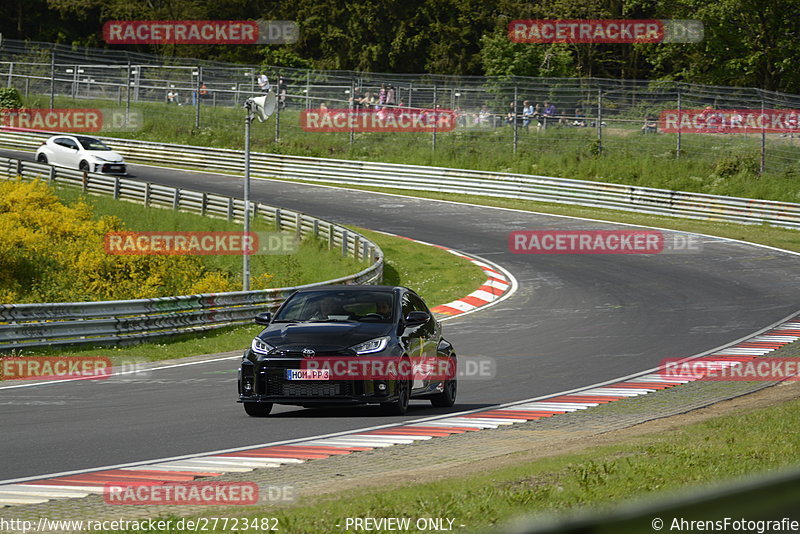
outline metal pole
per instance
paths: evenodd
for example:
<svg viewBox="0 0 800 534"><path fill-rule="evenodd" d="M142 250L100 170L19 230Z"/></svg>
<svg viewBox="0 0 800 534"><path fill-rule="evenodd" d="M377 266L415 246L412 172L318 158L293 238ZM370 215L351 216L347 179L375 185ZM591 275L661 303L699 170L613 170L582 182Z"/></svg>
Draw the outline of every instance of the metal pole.
<svg viewBox="0 0 800 534"><path fill-rule="evenodd" d="M198 129L200 128L200 106L201 98L200 91L202 83L202 67L198 65L197 70L197 74L195 100L196 107L195 114L195 128Z"/></svg>
<svg viewBox="0 0 800 534"><path fill-rule="evenodd" d="M762 126L761 133L761 149L760 170L761 175L765 172L766 154L766 131L764 125L764 120L765 104L763 92L761 94L761 121Z"/></svg>
<svg viewBox="0 0 800 534"><path fill-rule="evenodd" d="M306 71L306 103L305 108L308 109L310 108L310 71Z"/></svg>
<svg viewBox="0 0 800 534"><path fill-rule="evenodd" d="M55 81L55 50L54 47L51 51L51 64L50 97L50 101L49 105L50 109L54 109L54 103Z"/></svg>
<svg viewBox="0 0 800 534"><path fill-rule="evenodd" d="M677 87L677 100L678 122L677 138L676 155L676 159L680 158L681 154L682 130L681 126L682 118L682 102L680 86L679 84Z"/></svg>
<svg viewBox="0 0 800 534"><path fill-rule="evenodd" d="M243 243L248 243L247 238L250 231L250 135L250 131L252 116L249 105L247 105L247 111L245 121L245 160L244 165L245 169L244 180L244 212ZM250 264L248 251L246 247L243 247L243 262L242 277L243 291L250 291Z"/></svg>
<svg viewBox="0 0 800 534"><path fill-rule="evenodd" d="M518 112L517 108L518 96L518 88L515 83L514 90L514 98L513 121L513 154L516 155L518 146Z"/></svg>
<svg viewBox="0 0 800 534"><path fill-rule="evenodd" d="M437 136L437 124L439 119L439 115L437 107L437 88L434 84L433 91L433 105L434 127L432 133L432 149L435 153L436 148Z"/></svg>
<svg viewBox="0 0 800 534"><path fill-rule="evenodd" d="M602 89L598 89L597 112L597 152L599 156L602 152Z"/></svg>
<svg viewBox="0 0 800 534"><path fill-rule="evenodd" d="M276 88L277 97L275 115L276 113L275 139L275 143L279 143L280 133L280 118L281 104L280 100L281 96L280 92L281 90L280 82L282 78L279 70L278 75L278 80Z"/></svg>
<svg viewBox="0 0 800 534"><path fill-rule="evenodd" d="M127 79L126 104L125 121L126 127L129 122L129 118L131 99L131 64L128 60L127 67Z"/></svg>
<svg viewBox="0 0 800 534"><path fill-rule="evenodd" d="M355 80L351 81L350 97L348 108L349 106L349 114L352 118L354 108L355 86ZM354 128L353 121L350 121L349 142L350 146L352 147L354 143Z"/></svg>

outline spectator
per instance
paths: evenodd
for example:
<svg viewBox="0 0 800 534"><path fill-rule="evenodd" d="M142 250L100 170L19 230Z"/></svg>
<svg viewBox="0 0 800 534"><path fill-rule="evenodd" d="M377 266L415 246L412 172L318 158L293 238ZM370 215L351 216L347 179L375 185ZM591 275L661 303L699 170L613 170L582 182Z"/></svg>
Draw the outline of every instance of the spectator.
<svg viewBox="0 0 800 534"><path fill-rule="evenodd" d="M277 97L278 107L280 110L285 109L286 105L287 93L287 85L283 77L280 77L277 86Z"/></svg>
<svg viewBox="0 0 800 534"><path fill-rule="evenodd" d="M645 119L644 123L641 129L642 134L657 133L657 123L652 116L648 115Z"/></svg>
<svg viewBox="0 0 800 534"><path fill-rule="evenodd" d="M375 105L376 110L379 110L386 105L387 91L386 84L382 83L379 92L376 107Z"/></svg>
<svg viewBox="0 0 800 534"><path fill-rule="evenodd" d="M542 106L541 104L536 104L534 107L533 118L537 119L537 131L541 130L544 126L544 118Z"/></svg>
<svg viewBox="0 0 800 534"><path fill-rule="evenodd" d="M349 102L352 104L353 108L357 109L362 106L361 101L363 99L363 95L360 88L356 87L354 90L353 95L349 98Z"/></svg>
<svg viewBox="0 0 800 534"><path fill-rule="evenodd" d="M179 95L177 91L170 89L167 94L167 103L170 104L175 104L180 105L179 99Z"/></svg>
<svg viewBox="0 0 800 534"><path fill-rule="evenodd" d="M396 101L396 92L394 87L392 84L388 84L387 87L385 105L395 105Z"/></svg>
<svg viewBox="0 0 800 534"><path fill-rule="evenodd" d="M362 108L369 109L374 108L376 101L371 91L365 92L363 97L360 101Z"/></svg>
<svg viewBox="0 0 800 534"><path fill-rule="evenodd" d="M516 120L516 102L510 102L508 110L506 116L506 124L513 126Z"/></svg>
<svg viewBox="0 0 800 534"><path fill-rule="evenodd" d="M479 126L488 126L492 118L492 115L487 106L483 105L478 113L475 117L474 121L474 125Z"/></svg>
<svg viewBox="0 0 800 534"><path fill-rule="evenodd" d="M527 130L531 121L533 118L535 109L528 100L523 101L522 117L523 121L522 122L523 127Z"/></svg>
<svg viewBox="0 0 800 534"><path fill-rule="evenodd" d="M586 127L587 125L586 117L582 110L580 107L576 107L574 113L574 119L571 126L578 127Z"/></svg>
<svg viewBox="0 0 800 534"><path fill-rule="evenodd" d="M544 104L543 116L544 120L544 128L546 129L548 125L556 123L557 110L555 106L551 103L545 99Z"/></svg>
<svg viewBox="0 0 800 534"><path fill-rule="evenodd" d="M266 93L271 89L271 85L266 74L262 73L258 78L258 84L260 89L262 93Z"/></svg>

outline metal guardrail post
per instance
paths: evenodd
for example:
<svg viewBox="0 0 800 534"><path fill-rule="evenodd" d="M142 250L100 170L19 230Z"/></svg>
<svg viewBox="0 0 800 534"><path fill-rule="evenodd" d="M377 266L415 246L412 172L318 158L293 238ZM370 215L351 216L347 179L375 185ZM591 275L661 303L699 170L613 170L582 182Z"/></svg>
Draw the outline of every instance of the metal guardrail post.
<svg viewBox="0 0 800 534"><path fill-rule="evenodd" d="M513 154L516 155L518 146L518 88L516 84L514 86L514 91L513 100L514 104L513 111Z"/></svg>
<svg viewBox="0 0 800 534"><path fill-rule="evenodd" d="M598 88L597 95L597 155L602 155L602 90Z"/></svg>
<svg viewBox="0 0 800 534"><path fill-rule="evenodd" d="M762 175L765 171L766 161L766 131L764 125L764 121L761 121L762 125L761 131L760 152L760 172ZM762 117L764 116L765 104L764 96L763 91L760 91L761 111Z"/></svg>
<svg viewBox="0 0 800 534"><path fill-rule="evenodd" d="M439 117L439 113L437 99L437 87L435 84L433 87L433 104L434 126L432 132L432 151L436 152L437 138L437 128Z"/></svg>
<svg viewBox="0 0 800 534"><path fill-rule="evenodd" d="M677 105L678 119L677 138L676 155L676 159L681 158L681 153L682 145L681 147L682 137L681 133L682 131L682 97L681 86L679 82L677 85Z"/></svg>
<svg viewBox="0 0 800 534"><path fill-rule="evenodd" d="M49 109L54 109L55 80L55 61L56 53L54 47L51 51L50 74L50 96Z"/></svg>

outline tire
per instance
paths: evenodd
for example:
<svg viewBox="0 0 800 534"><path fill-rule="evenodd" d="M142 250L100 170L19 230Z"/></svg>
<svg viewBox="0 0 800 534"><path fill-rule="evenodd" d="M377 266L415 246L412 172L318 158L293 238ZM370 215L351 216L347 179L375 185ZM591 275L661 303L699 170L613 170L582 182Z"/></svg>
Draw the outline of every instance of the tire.
<svg viewBox="0 0 800 534"><path fill-rule="evenodd" d="M81 171L88 172L90 171L90 167L89 163L85 161L81 161L79 165L79 170Z"/></svg>
<svg viewBox="0 0 800 534"><path fill-rule="evenodd" d="M397 380L396 383L398 390L398 399L393 402L385 403L381 403L381 411L387 415L404 415L408 408L410 402L411 386L411 382L408 380Z"/></svg>
<svg viewBox="0 0 800 534"><path fill-rule="evenodd" d="M37 157L37 162L40 163L44 164L48 164L48 159L46 155L44 154L39 154Z"/></svg>
<svg viewBox="0 0 800 534"><path fill-rule="evenodd" d="M243 403L244 409L247 414L252 417L265 417L269 415L273 407L273 403L264 403L246 402Z"/></svg>
<svg viewBox="0 0 800 534"><path fill-rule="evenodd" d="M430 398L431 403L434 407L445 408L452 407L455 403L457 392L457 382L456 378L451 380L445 380L443 391Z"/></svg>

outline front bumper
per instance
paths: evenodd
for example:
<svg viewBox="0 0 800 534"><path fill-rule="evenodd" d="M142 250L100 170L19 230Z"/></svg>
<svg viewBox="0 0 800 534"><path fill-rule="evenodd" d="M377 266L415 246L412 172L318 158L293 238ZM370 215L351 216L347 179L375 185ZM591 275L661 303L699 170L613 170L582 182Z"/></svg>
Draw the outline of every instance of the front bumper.
<svg viewBox="0 0 800 534"><path fill-rule="evenodd" d="M238 402L268 402L282 404L304 405L308 404L321 405L386 403L396 399L395 382L387 380L286 380L286 369L300 369L301 360L289 359L259 361L257 365L246 359L240 367L238 384L239 394Z"/></svg>

